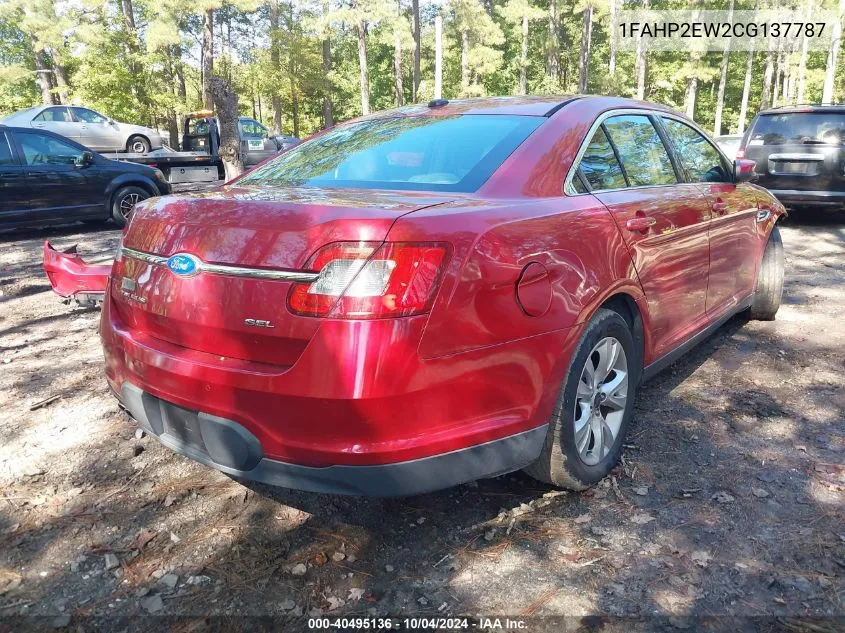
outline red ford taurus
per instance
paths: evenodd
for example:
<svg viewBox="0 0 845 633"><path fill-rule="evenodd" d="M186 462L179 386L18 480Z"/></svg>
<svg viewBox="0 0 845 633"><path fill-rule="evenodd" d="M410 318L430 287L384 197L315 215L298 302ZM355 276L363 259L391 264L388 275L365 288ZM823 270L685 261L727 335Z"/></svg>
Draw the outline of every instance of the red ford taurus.
<svg viewBox="0 0 845 633"><path fill-rule="evenodd" d="M754 170L751 161L729 161L698 126L671 110L647 103L605 97L528 97L433 103L385 112L336 127L292 149L212 193L155 199L139 205L125 235L106 290L101 330L110 385L137 422L165 446L237 478L311 491L379 495L415 494L523 468L542 481L581 490L604 477L618 459L639 385L738 312L772 320L781 300L784 255L776 223L784 208L766 191L747 182Z"/></svg>

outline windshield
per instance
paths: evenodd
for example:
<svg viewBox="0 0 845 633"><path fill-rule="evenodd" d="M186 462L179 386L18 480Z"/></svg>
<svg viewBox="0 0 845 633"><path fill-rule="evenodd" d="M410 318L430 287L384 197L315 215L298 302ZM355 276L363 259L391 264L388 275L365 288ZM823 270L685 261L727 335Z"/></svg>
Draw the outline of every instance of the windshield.
<svg viewBox="0 0 845 633"><path fill-rule="evenodd" d="M445 116L392 117L358 122L336 128L319 137L301 144L244 176L238 185L264 185L471 192L481 186L495 170L545 119L540 117L492 115L457 115Z"/></svg>
<svg viewBox="0 0 845 633"><path fill-rule="evenodd" d="M818 144L841 145L845 144L845 112L802 112L765 115L759 117L749 137L749 145Z"/></svg>

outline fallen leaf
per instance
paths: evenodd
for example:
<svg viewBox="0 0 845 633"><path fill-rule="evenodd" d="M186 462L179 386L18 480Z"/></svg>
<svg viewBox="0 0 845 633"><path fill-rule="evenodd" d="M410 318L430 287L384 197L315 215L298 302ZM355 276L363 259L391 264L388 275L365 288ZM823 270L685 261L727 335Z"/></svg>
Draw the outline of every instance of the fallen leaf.
<svg viewBox="0 0 845 633"><path fill-rule="evenodd" d="M643 525L648 523L654 520L654 517L646 513L641 513L635 515L631 517L630 521L636 524Z"/></svg>
<svg viewBox="0 0 845 633"><path fill-rule="evenodd" d="M642 486L640 487L635 487L632 489L635 494L641 496L647 496L648 494L649 488L646 486Z"/></svg>
<svg viewBox="0 0 845 633"><path fill-rule="evenodd" d="M137 550L142 550L158 533L149 529L141 529L133 539L130 545L130 549Z"/></svg>
<svg viewBox="0 0 845 633"><path fill-rule="evenodd" d="M698 550L693 552L690 556L691 560L699 566L703 568L707 567L712 557L708 552L702 550Z"/></svg>
<svg viewBox="0 0 845 633"><path fill-rule="evenodd" d="M353 600L360 600L364 593L364 589L354 587L349 589L349 595L348 600L352 601Z"/></svg>
<svg viewBox="0 0 845 633"><path fill-rule="evenodd" d="M328 560L326 556L323 552L319 552L315 557L314 561L317 566L323 566L327 561Z"/></svg>
<svg viewBox="0 0 845 633"><path fill-rule="evenodd" d="M735 501L735 497L725 491L719 491L712 496L712 499L720 503L727 503Z"/></svg>
<svg viewBox="0 0 845 633"><path fill-rule="evenodd" d="M574 523L579 524L583 524L588 522L592 519L589 513L587 513L577 517L574 519Z"/></svg>
<svg viewBox="0 0 845 633"><path fill-rule="evenodd" d="M751 489L752 494L756 497L760 498L764 498L769 496L769 494L765 489L753 487Z"/></svg>

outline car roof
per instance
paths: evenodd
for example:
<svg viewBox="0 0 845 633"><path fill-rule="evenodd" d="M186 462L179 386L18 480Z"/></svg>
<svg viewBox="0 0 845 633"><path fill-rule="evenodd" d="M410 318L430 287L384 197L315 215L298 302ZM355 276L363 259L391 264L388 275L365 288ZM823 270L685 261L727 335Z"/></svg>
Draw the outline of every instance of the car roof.
<svg viewBox="0 0 845 633"><path fill-rule="evenodd" d="M759 113L760 116L766 115L799 113L816 112L845 112L845 104L828 104L824 105L804 104L785 106L764 110Z"/></svg>
<svg viewBox="0 0 845 633"><path fill-rule="evenodd" d="M512 115L546 117L551 117L569 103L576 102L588 102L595 111L626 108L647 109L678 114L675 110L658 104L626 98L597 95L528 95L476 98L452 100L434 100L426 104L411 105L378 112L362 117L355 120L371 120L385 117L438 115L442 116L459 115Z"/></svg>

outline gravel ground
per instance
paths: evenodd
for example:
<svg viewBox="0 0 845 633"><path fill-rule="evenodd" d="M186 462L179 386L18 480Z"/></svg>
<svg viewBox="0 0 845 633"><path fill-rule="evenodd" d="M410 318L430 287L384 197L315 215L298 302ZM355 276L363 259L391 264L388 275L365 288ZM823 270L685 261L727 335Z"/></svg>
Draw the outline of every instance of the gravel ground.
<svg viewBox="0 0 845 633"><path fill-rule="evenodd" d="M542 630L574 630L590 615L631 615L629 623L604 622L602 630L654 630L643 617L660 616L660 627L700 630L700 616L774 616L776 620L728 620L731 631L767 623L785 630L845 631L845 620L807 620L842 616L845 567L845 391L843 387L845 215L789 218L782 229L787 255L785 302L775 323L733 321L642 389L622 463L600 486L581 495L553 490L517 473L407 500L356 499L243 486L139 436L107 391L97 333L98 311L65 305L50 291L39 262L44 238L63 248L77 243L84 258L107 262L120 234L107 228L76 227L0 234L0 631L98 621L107 630L152 630L153 624L134 616L286 616L286 630L306 630L307 616L496 614L516 616L576 616ZM59 399L32 411L31 406L53 395ZM37 614L46 619L2 620Z"/></svg>

